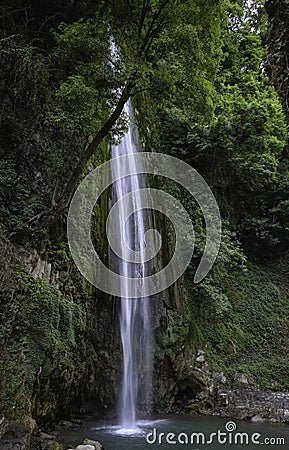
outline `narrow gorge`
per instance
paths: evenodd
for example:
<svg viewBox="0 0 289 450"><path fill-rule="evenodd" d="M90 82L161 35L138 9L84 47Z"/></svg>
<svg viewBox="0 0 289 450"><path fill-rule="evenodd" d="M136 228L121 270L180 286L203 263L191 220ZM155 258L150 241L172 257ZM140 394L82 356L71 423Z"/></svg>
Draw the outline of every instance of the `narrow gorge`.
<svg viewBox="0 0 289 450"><path fill-rule="evenodd" d="M223 429L228 419L236 422L238 429L266 431L289 438L286 427L289 420L288 299L289 206L288 125L288 1L110 0L58 0L38 2L33 0L2 0L0 7L0 200L0 247L1 253L0 302L0 450L58 450L76 446L86 438L102 441L105 450L129 449L132 444L146 449L145 434L156 428L168 433L169 428L203 430ZM110 160L113 183L95 201L90 220L90 239L103 264L128 281L112 293L86 280L74 261L67 231L73 197L83 181ZM185 255L194 244L194 253L183 276L153 295L132 295L133 278L137 280L140 293L146 278L167 266L173 257L180 235L189 245L180 247ZM211 190L194 198L185 185L170 178L167 165L161 165L168 173L148 172L138 155L164 155L194 168ZM222 234L220 249L216 240L206 254L211 216L204 217L202 202L208 203L212 193L220 211ZM159 210L153 214L145 205L154 199L141 193L149 187L173 199L178 211L171 213L173 203L161 202L168 215ZM209 261L218 250L217 261L198 284L194 278L205 253ZM175 231L173 218L179 219L184 209L193 227L193 233L184 224ZM112 34L121 57L114 58L111 51ZM100 184L87 192L96 199ZM155 255L150 262L141 255L147 251ZM82 198L79 218L86 208L86 198ZM185 174L176 163L175 169L184 181ZM111 222L113 209L119 217ZM79 247L79 255L85 254L85 248ZM126 170L134 175L121 177Z"/></svg>

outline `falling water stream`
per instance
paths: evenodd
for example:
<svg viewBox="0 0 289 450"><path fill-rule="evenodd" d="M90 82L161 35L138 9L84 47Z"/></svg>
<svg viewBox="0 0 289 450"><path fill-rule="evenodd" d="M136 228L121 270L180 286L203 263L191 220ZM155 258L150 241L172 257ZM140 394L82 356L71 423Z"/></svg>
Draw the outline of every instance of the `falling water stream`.
<svg viewBox="0 0 289 450"><path fill-rule="evenodd" d="M134 120L132 105L130 99L125 106L124 111L129 118L129 129L118 145L112 145L111 154L112 170L117 179L112 186L112 203L120 202L118 223L113 224L115 232L120 238L121 255L114 258L116 269L120 275L125 277L140 278L147 276L149 266L142 260L136 263L128 261L130 250L141 253L145 245L145 234L148 223L148 210L142 209L142 200L138 190L146 186L145 176L141 172L141 167L137 167L134 155L141 150L140 140L137 127ZM120 424L123 429L132 430L136 427L137 408L141 405L142 409L149 410L152 379L152 336L149 298L130 298L130 291L129 282L124 281L121 286L119 297L120 306L119 313L120 330L123 356L122 383L120 397ZM130 154L129 163L131 167L131 172L138 174L121 178L123 172L122 161L117 157ZM125 195L133 192L135 194L129 199L122 199ZM132 206L135 213L128 217L129 206ZM124 226L124 234L120 233Z"/></svg>

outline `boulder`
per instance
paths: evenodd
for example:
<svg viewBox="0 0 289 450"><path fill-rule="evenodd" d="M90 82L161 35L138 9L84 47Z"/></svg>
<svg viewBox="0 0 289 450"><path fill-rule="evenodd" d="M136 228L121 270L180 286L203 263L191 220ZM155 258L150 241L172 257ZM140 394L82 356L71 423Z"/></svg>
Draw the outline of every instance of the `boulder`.
<svg viewBox="0 0 289 450"><path fill-rule="evenodd" d="M234 377L234 382L236 385L240 385L244 386L249 385L249 382L245 374L241 373L236 373Z"/></svg>
<svg viewBox="0 0 289 450"><path fill-rule="evenodd" d="M200 355L205 355L205 351L201 349L198 349L197 352L198 357Z"/></svg>
<svg viewBox="0 0 289 450"><path fill-rule="evenodd" d="M256 415L251 418L251 422L256 423L266 422L268 420L266 419L261 416L257 414L258 415Z"/></svg>
<svg viewBox="0 0 289 450"><path fill-rule="evenodd" d="M227 380L223 372L217 372L213 374L213 378L217 381L223 383L221 384L226 384Z"/></svg>
<svg viewBox="0 0 289 450"><path fill-rule="evenodd" d="M105 450L101 443L97 441L91 440L86 438L85 440L84 438L83 444L86 445L90 445L94 447L94 450Z"/></svg>
<svg viewBox="0 0 289 450"><path fill-rule="evenodd" d="M74 449L77 450L95 450L95 447L91 445L87 444L88 445L79 445Z"/></svg>
<svg viewBox="0 0 289 450"><path fill-rule="evenodd" d="M203 363L205 362L205 359L204 355L201 355L196 357L196 362Z"/></svg>

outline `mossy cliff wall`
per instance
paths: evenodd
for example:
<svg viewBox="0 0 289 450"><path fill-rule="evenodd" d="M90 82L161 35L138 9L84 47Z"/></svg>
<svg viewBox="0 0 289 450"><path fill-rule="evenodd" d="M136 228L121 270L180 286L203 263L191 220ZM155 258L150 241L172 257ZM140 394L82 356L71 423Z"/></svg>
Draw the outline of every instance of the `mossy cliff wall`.
<svg viewBox="0 0 289 450"><path fill-rule="evenodd" d="M115 368L118 356L115 351L115 333L113 321L112 303L103 299L103 295L90 288L77 273L64 246L50 254L43 255L14 247L2 237L1 242L1 253L6 256L6 266L1 281L1 358L0 362L1 380L0 405L3 416L10 420L28 421L32 417L39 424L49 424L64 416L68 416L74 412L84 412L89 411L101 414L113 406L115 398Z"/></svg>
<svg viewBox="0 0 289 450"><path fill-rule="evenodd" d="M8 233L3 229L0 238L1 271L0 318L0 384L0 412L1 416L0 439L5 433L5 429L18 429L16 424L23 424L29 432L37 426L49 426L61 419L70 417L74 414L91 413L101 416L115 410L120 355L117 326L113 301L84 280L72 260L66 238L65 227L61 221L50 229L28 237L20 233L15 236L13 242L7 237ZM107 261L107 244L103 237L108 205L109 192L102 196L94 211L93 230L92 237L99 251ZM97 157L96 165L106 157L103 146L101 154ZM28 441L23 446L30 446Z"/></svg>

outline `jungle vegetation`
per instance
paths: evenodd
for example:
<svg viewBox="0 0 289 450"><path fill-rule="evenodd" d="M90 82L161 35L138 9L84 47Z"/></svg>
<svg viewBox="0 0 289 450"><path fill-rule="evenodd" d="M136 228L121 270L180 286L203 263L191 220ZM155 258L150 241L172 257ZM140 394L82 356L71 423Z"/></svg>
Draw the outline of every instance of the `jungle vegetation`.
<svg viewBox="0 0 289 450"><path fill-rule="evenodd" d="M122 112L125 103L130 96L138 113L139 126L146 151L159 151L178 157L197 169L211 187L220 208L223 224L223 239L217 262L209 276L199 285L193 285L193 276L204 245L205 231L202 216L193 199L181 187L163 183L163 187L183 202L193 221L197 238L195 256L181 284L186 314L170 311L172 331L178 342L206 349L212 369L224 370L229 378L237 371L246 373L252 382L270 388L289 389L288 326L289 321L287 261L289 248L289 176L288 153L288 22L289 6L287 1L197 0L2 0L0 8L0 203L3 269L0 322L6 327L0 336L6 351L0 356L3 379L1 400L5 414L13 416L16 401L20 411L29 411L44 420L54 420L58 395L49 396L49 385L36 383L41 357L35 361L38 340L46 358L60 358L62 365L58 370L65 388L68 372L79 365L80 353L67 351L78 332L84 350L91 319L83 304L91 298L91 291L77 275L67 249L66 230L67 208L77 185L89 170L109 158L109 141L116 135L121 138L128 124ZM65 280L56 287L42 280L32 280L18 261L6 269L9 245L15 248L36 249L49 256L54 271L60 268L66 275ZM96 239L101 247L106 206L101 206L95 219ZM37 308L40 296L46 298L45 309L55 322L52 326ZM47 333L42 336L32 315L33 310L46 323ZM64 314L68 333L61 337L57 323ZM110 47L112 35L119 49L119 58L112 59ZM35 365L26 363L32 355L24 357L23 341L32 351ZM42 364L46 378L56 369ZM41 390L45 393L40 407L35 399ZM86 375L80 372L77 383ZM19 312L21 301L26 306Z"/></svg>

